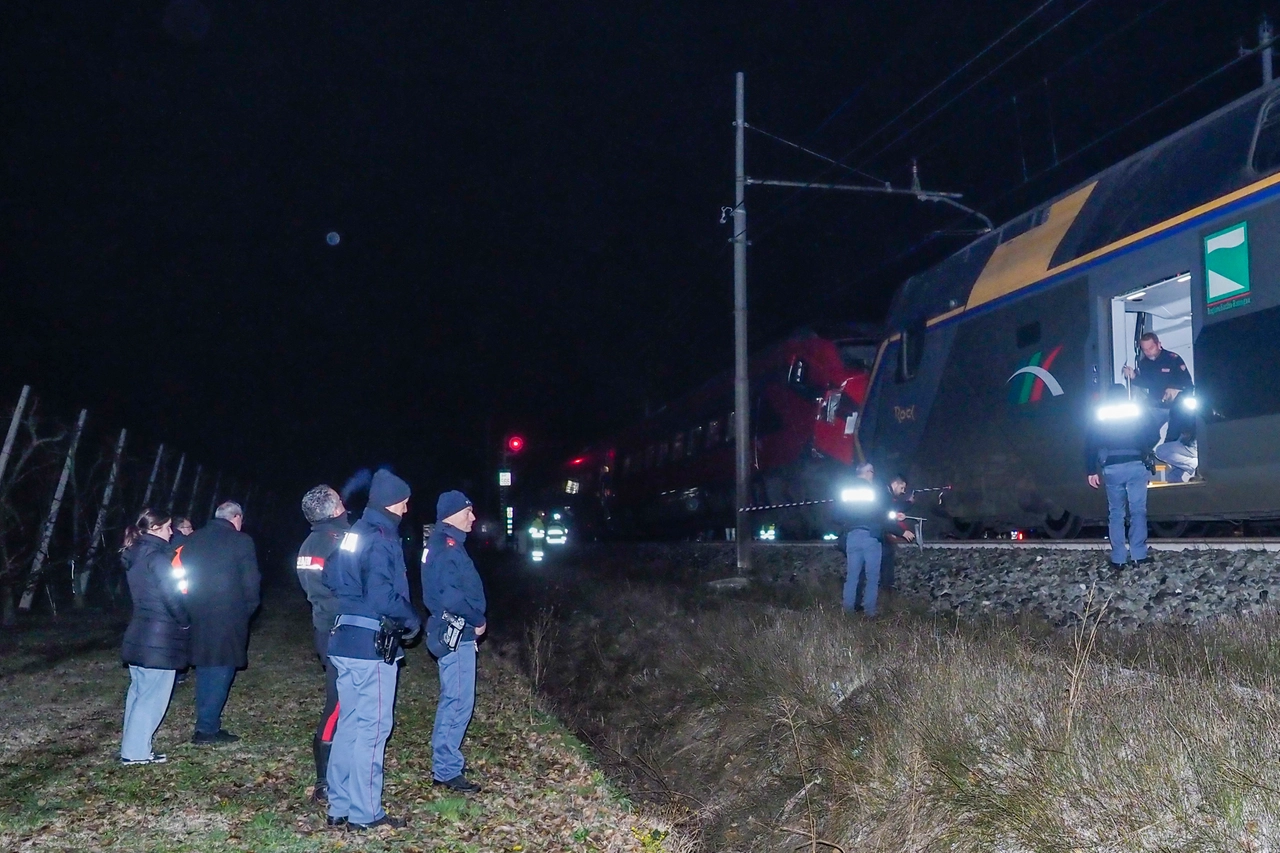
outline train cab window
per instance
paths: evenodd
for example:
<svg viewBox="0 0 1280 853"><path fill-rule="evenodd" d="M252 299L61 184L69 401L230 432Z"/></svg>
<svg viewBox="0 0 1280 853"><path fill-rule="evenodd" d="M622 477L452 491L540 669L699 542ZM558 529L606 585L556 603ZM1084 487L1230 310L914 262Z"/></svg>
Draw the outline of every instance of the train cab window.
<svg viewBox="0 0 1280 853"><path fill-rule="evenodd" d="M901 384L915 378L922 358L924 350L926 327L926 321L922 319L910 324L902 330L898 350L896 381Z"/></svg>
<svg viewBox="0 0 1280 853"><path fill-rule="evenodd" d="M1016 331L1016 346L1020 349L1039 343L1041 339L1041 325L1038 320L1018 327Z"/></svg>
<svg viewBox="0 0 1280 853"><path fill-rule="evenodd" d="M837 345L842 364L852 370L862 370L869 371L873 369L878 351L879 344L875 342L857 341L839 341Z"/></svg>
<svg viewBox="0 0 1280 853"><path fill-rule="evenodd" d="M678 459L684 456L685 436L683 432L675 434L672 444L672 453L671 457L673 461Z"/></svg>
<svg viewBox="0 0 1280 853"><path fill-rule="evenodd" d="M693 456L700 450L703 436L703 427L697 426L690 430L686 450L688 456Z"/></svg>
<svg viewBox="0 0 1280 853"><path fill-rule="evenodd" d="M1254 170L1260 174L1267 174L1280 167L1280 93L1269 97L1261 110L1251 152L1251 164Z"/></svg>

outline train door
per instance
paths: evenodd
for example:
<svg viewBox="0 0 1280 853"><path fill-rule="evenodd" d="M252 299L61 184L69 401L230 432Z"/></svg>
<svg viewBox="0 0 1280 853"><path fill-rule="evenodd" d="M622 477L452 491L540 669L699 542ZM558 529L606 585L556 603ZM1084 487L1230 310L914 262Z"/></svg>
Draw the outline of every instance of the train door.
<svg viewBox="0 0 1280 853"><path fill-rule="evenodd" d="M1144 285L1112 298L1111 307L1112 362L1111 366L1112 382L1124 385L1132 384L1126 377L1126 369L1148 364L1143 353L1143 337L1154 333L1161 348L1181 356L1192 378L1195 374L1191 273L1187 271L1173 277ZM1197 465L1198 450L1194 415L1181 415L1178 400L1163 401L1157 397L1151 403L1171 403L1169 410L1174 414L1161 426L1161 445L1157 452L1158 460L1152 486L1172 485L1189 480ZM1182 399L1181 408L1189 404L1189 400ZM1132 393L1144 393L1133 387Z"/></svg>

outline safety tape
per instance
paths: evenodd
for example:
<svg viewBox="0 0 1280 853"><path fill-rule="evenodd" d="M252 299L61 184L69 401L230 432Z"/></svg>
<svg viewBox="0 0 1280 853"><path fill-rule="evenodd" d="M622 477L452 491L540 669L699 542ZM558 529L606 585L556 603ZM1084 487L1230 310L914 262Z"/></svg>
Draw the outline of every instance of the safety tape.
<svg viewBox="0 0 1280 853"><path fill-rule="evenodd" d="M823 500L816 500L747 507L740 508L739 512L749 512L769 510L783 508L789 508L834 503L835 499L825 499Z"/></svg>

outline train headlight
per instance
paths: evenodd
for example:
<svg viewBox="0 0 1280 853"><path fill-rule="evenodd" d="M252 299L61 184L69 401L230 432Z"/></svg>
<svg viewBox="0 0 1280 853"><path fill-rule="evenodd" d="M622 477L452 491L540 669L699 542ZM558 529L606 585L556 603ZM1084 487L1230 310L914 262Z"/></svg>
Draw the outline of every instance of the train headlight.
<svg viewBox="0 0 1280 853"><path fill-rule="evenodd" d="M1113 421L1137 418L1141 411L1138 405L1132 402L1127 402L1100 406L1095 412L1099 421Z"/></svg>
<svg viewBox="0 0 1280 853"><path fill-rule="evenodd" d="M850 503L869 503L875 501L875 492L873 488L869 486L856 486L842 489L840 493L840 498L841 502Z"/></svg>

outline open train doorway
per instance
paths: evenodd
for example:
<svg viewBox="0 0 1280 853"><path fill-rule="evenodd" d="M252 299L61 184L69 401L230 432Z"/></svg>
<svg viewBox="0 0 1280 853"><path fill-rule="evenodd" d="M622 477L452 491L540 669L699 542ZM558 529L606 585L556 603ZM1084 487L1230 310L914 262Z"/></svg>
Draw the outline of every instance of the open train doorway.
<svg viewBox="0 0 1280 853"><path fill-rule="evenodd" d="M1112 381L1124 385L1132 385L1126 377L1126 368L1147 366L1150 371L1152 363L1144 357L1144 336L1155 334L1161 349L1174 353L1182 359L1191 377L1195 377L1195 361L1190 272L1185 273L1144 286L1112 298L1111 307L1112 333ZM1182 392L1170 400L1153 391L1151 402L1164 417L1156 453L1158 461L1151 485L1155 487L1190 482L1195 475L1198 459L1195 416L1190 408L1194 400L1180 399ZM1132 393L1143 393L1134 385Z"/></svg>

